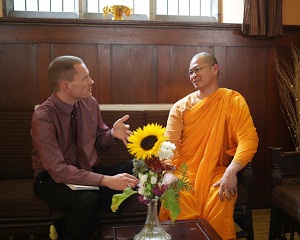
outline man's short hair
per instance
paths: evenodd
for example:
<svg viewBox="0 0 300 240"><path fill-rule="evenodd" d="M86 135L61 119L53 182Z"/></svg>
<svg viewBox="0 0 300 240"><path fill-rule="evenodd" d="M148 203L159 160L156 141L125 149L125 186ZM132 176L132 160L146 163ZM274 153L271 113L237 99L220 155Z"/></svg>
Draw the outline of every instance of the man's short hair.
<svg viewBox="0 0 300 240"><path fill-rule="evenodd" d="M60 84L62 80L72 81L77 72L74 66L78 64L84 64L83 60L78 57L74 56L62 56L55 58L50 64L48 68L48 76L52 92L57 92L60 88Z"/></svg>

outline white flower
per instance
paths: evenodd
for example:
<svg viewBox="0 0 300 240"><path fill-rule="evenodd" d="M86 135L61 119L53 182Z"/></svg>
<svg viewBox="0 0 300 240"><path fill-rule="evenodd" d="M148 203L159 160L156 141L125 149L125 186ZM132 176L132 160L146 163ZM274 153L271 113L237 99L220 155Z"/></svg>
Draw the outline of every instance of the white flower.
<svg viewBox="0 0 300 240"><path fill-rule="evenodd" d="M143 185L144 185L144 182L145 184L148 178L148 176L149 175L145 174L141 176L140 179L140 184Z"/></svg>
<svg viewBox="0 0 300 240"><path fill-rule="evenodd" d="M145 193L145 189L144 185L139 185L138 192L140 195L144 195Z"/></svg>
<svg viewBox="0 0 300 240"><path fill-rule="evenodd" d="M178 177L172 173L171 172L167 172L166 174L165 172L162 182L162 184L167 185L167 186L178 180Z"/></svg>
<svg viewBox="0 0 300 240"><path fill-rule="evenodd" d="M156 176L152 176L151 179L150 183L153 185L154 183L155 185L157 181L157 177Z"/></svg>
<svg viewBox="0 0 300 240"><path fill-rule="evenodd" d="M166 141L161 144L160 149L158 153L159 160L160 159L169 159L173 157L174 153L174 151L176 148L175 144L170 142L171 141Z"/></svg>

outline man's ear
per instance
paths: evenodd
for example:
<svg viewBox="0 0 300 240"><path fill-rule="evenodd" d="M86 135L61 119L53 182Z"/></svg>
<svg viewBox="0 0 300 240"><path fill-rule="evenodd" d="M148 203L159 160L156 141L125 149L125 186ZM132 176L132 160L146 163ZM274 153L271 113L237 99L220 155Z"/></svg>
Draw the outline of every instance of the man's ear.
<svg viewBox="0 0 300 240"><path fill-rule="evenodd" d="M62 80L60 84L60 89L64 91L69 91L69 82L65 80Z"/></svg>

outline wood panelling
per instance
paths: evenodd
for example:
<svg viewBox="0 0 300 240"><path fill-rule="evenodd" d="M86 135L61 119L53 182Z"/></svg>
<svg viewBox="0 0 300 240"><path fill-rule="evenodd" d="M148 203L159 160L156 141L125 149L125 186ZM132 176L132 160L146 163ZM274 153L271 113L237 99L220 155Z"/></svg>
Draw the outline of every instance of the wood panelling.
<svg viewBox="0 0 300 240"><path fill-rule="evenodd" d="M111 103L157 103L157 93L158 95L157 86L157 47L154 45L135 45L137 44L121 45L117 44L111 46L111 90L110 95L112 96Z"/></svg>
<svg viewBox="0 0 300 240"><path fill-rule="evenodd" d="M47 70L49 65L51 61L51 54L50 56L51 50L50 52L51 45L49 44L38 44L37 49L37 54L36 59L37 57L38 66L36 70L37 72L37 77L36 81L38 81L37 85L37 89L35 89L38 95L38 103L45 101L46 95L46 93L48 97L51 93L51 90L50 85L48 81ZM36 102L33 103L36 104ZM31 82L30 85L32 84Z"/></svg>
<svg viewBox="0 0 300 240"><path fill-rule="evenodd" d="M50 62L59 55L75 55L81 57L85 62L95 83L92 93L101 104L152 103L173 103L194 90L186 75L191 58L199 51L208 51L214 53L218 60L220 67L220 86L234 89L243 94L249 106L260 139L258 151L253 160L254 176L253 206L257 208L269 207L271 187L270 182L270 158L268 150L268 146L283 146L287 150L293 150L293 145L281 111L273 63L272 65L273 50L278 51L281 56L288 56L288 46L292 43L300 47L300 26L284 26L284 37L269 39L259 39L245 36L241 33L240 25L154 22L120 21L105 21L97 22L90 20L73 20L67 19L39 20L35 19L19 20L2 18L0 22L0 112L30 112L36 104L45 100L51 93L47 78L47 69ZM120 117L112 113L108 116L111 121ZM129 123L134 130L136 119L130 119ZM167 117L163 114L161 121Z"/></svg>
<svg viewBox="0 0 300 240"><path fill-rule="evenodd" d="M164 102L173 103L182 97L195 90L194 89L187 76L189 65L191 59L197 52L206 50L204 51L212 50L212 47L191 46L183 45L158 45L158 82L159 86L158 90L159 102Z"/></svg>
<svg viewBox="0 0 300 240"><path fill-rule="evenodd" d="M96 85L93 89L97 88L97 92L99 93L99 99L98 99L100 102L107 101L107 103L111 103L112 101L113 96L111 94L112 90L113 92L111 81L110 82L111 76L111 62L110 58L111 52L111 45L109 44L98 44L98 67L99 65L98 74L98 78L92 78L95 80L97 79L101 79Z"/></svg>
<svg viewBox="0 0 300 240"><path fill-rule="evenodd" d="M0 173L0 179L18 179L31 178L33 175L33 171L31 165L31 154L32 144L30 134L30 125L32 113L33 111L25 113L19 112L0 112L0 166L1 164Z"/></svg>
<svg viewBox="0 0 300 240"><path fill-rule="evenodd" d="M36 59L37 45L35 44L10 44L6 43L4 44L0 44L0 61L1 85L0 104L10 111L14 111L16 108L21 109L25 109L34 104L38 96L37 86L38 84L37 71L36 73L37 65L37 57Z"/></svg>

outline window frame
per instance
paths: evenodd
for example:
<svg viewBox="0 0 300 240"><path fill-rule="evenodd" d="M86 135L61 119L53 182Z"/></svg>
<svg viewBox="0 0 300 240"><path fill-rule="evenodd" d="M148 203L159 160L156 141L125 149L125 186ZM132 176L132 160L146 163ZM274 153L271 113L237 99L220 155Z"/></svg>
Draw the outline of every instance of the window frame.
<svg viewBox="0 0 300 240"><path fill-rule="evenodd" d="M28 11L13 11L13 4L14 0L3 0L3 17L20 18L68 18L74 19L103 20L109 20L113 17L110 15L104 18L102 13L91 13L87 12L86 0L76 0L79 6L78 8L78 12L50 12L42 11L44 12ZM156 0L149 0L149 7L150 11L149 15L149 19L145 19L141 14L133 14L128 20L159 21L171 21L193 22L214 23L219 23L221 13L219 12L220 6L220 0L212 0L212 16L192 16L170 15L156 15Z"/></svg>

